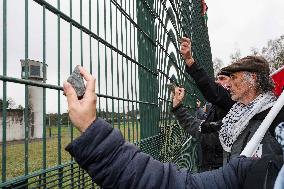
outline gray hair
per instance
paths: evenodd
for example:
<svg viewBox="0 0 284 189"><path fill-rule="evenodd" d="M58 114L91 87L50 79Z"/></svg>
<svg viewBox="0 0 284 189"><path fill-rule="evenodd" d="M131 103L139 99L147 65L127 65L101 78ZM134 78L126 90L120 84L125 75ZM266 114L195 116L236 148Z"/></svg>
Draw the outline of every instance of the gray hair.
<svg viewBox="0 0 284 189"><path fill-rule="evenodd" d="M255 87L255 91L256 90L260 93L264 93L272 91L274 89L274 85L272 80L268 73L255 73L257 77L256 81L253 80L252 72L246 72L245 70L244 75L244 79L251 84L252 87Z"/></svg>

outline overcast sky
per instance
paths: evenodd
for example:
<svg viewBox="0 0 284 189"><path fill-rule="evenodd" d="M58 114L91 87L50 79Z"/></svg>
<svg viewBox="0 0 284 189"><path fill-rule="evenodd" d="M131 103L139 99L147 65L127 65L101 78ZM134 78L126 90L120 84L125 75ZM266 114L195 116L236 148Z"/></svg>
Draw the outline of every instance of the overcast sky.
<svg viewBox="0 0 284 189"><path fill-rule="evenodd" d="M260 49L265 46L268 40L278 38L284 34L284 0L212 0L205 0L208 6L208 26L213 58L219 57L226 65L230 60L230 55L238 49L240 49L242 57L248 55L252 47Z"/></svg>

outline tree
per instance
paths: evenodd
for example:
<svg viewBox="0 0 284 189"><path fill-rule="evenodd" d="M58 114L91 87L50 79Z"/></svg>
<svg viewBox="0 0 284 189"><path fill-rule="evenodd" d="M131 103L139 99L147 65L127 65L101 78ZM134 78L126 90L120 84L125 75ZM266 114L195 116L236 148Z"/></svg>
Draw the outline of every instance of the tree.
<svg viewBox="0 0 284 189"><path fill-rule="evenodd" d="M16 103L15 102L12 98L8 98L8 100L6 102L6 109L10 108L8 109L14 109L16 107ZM3 103L3 99L0 99L0 108L2 111Z"/></svg>
<svg viewBox="0 0 284 189"><path fill-rule="evenodd" d="M213 61L214 76L216 77L217 74L221 69L224 65L222 60L218 58L215 58Z"/></svg>
<svg viewBox="0 0 284 189"><path fill-rule="evenodd" d="M18 105L17 109L24 110L24 107L22 105Z"/></svg>
<svg viewBox="0 0 284 189"><path fill-rule="evenodd" d="M50 125L53 126L57 124L57 117L60 116L56 113L51 113L47 115L49 122Z"/></svg>
<svg viewBox="0 0 284 189"><path fill-rule="evenodd" d="M284 35L283 35L279 38L274 40L270 40L268 41L266 46L262 48L262 55L269 61L271 69L273 71L283 66L284 64Z"/></svg>
<svg viewBox="0 0 284 189"><path fill-rule="evenodd" d="M261 54L259 51L259 49L255 47L251 47L251 55L256 56L260 56Z"/></svg>
<svg viewBox="0 0 284 189"><path fill-rule="evenodd" d="M65 113L61 114L61 125L66 125L67 126L69 122L69 114L68 113Z"/></svg>
<svg viewBox="0 0 284 189"><path fill-rule="evenodd" d="M16 104L14 100L14 98L13 100L10 96L10 99L9 97L7 101L8 105L8 108L11 109L15 109L16 108Z"/></svg>
<svg viewBox="0 0 284 189"><path fill-rule="evenodd" d="M236 49L236 53L235 51L234 53L230 55L231 61L232 63L237 61L241 59L241 53L240 49Z"/></svg>

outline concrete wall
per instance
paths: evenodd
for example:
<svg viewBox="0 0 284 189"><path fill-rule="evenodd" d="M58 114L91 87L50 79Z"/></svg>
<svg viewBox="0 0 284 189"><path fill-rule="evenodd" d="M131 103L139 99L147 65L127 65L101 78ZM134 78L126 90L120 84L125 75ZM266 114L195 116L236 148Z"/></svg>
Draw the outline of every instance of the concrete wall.
<svg viewBox="0 0 284 189"><path fill-rule="evenodd" d="M38 138L42 138L43 130L43 89L38 87L30 86L29 87L29 103L30 107L29 118L29 138L31 139ZM21 140L25 139L24 124L24 115L23 117L24 112L23 110L15 109L7 109L6 128L6 137L7 141L20 140ZM3 133L2 120L3 120L2 111L0 113L0 142L2 142Z"/></svg>
<svg viewBox="0 0 284 189"><path fill-rule="evenodd" d="M25 138L23 112L23 110L7 110L6 129L6 139L7 141L22 140ZM0 142L2 142L3 132L2 122L3 120L2 111L0 114Z"/></svg>

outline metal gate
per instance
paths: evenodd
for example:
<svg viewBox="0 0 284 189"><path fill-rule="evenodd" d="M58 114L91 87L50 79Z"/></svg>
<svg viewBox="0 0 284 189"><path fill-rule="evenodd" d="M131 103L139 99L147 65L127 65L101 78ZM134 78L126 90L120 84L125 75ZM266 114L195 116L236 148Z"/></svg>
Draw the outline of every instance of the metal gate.
<svg viewBox="0 0 284 189"><path fill-rule="evenodd" d="M103 118L121 131L125 139L135 144L158 160L165 162L171 161L177 163L181 167L187 167L193 171L197 171L196 142L178 126L171 113L170 92L166 85L173 82L186 88L187 95L185 103L194 113L196 98L203 99L192 80L185 71L184 63L179 53L179 38L186 35L192 38L194 58L208 70L209 74L213 76L210 46L206 24L202 15L202 6L200 0L111 0L107 1L93 0L68 1L52 0L0 0L0 11L2 18L0 22L1 62L0 72L1 90L1 109L0 113L1 129L1 149L0 160L1 179L0 188L95 188L94 184L85 172L79 168L72 158L65 152L64 147L79 134L69 121L66 101L63 95L61 86L77 64L82 65L97 78L98 116Z"/></svg>

